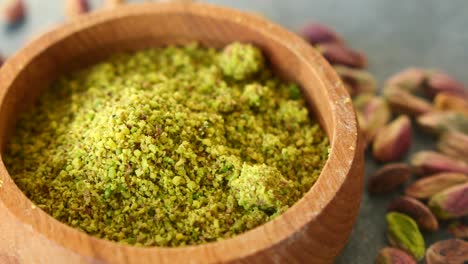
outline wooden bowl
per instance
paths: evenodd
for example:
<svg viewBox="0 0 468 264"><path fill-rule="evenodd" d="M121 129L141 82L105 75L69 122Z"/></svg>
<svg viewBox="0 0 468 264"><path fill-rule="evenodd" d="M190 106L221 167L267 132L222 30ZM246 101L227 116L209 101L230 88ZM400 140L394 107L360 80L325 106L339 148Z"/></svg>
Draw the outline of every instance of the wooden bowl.
<svg viewBox="0 0 468 264"><path fill-rule="evenodd" d="M359 143L356 119L350 98L332 68L313 48L296 35L258 16L237 11L205 4L173 3L148 3L128 6L111 11L103 11L84 16L44 35L17 53L0 70L0 149L4 149L9 136L13 132L18 115L34 102L42 91L59 75L98 61L113 53L167 44L180 44L196 41L208 46L221 47L233 41L250 42L260 46L277 72L287 79L295 81L301 85L311 112L315 114L331 141L331 150L329 158L318 180L308 193L285 213L274 220L233 238L207 244L174 248L153 247L149 248L129 246L96 238L68 226L56 220L34 205L14 183L2 161L0 165L0 263L217 263L221 262L240 263L331 263L345 245L358 211L361 197L363 168L363 153Z"/></svg>

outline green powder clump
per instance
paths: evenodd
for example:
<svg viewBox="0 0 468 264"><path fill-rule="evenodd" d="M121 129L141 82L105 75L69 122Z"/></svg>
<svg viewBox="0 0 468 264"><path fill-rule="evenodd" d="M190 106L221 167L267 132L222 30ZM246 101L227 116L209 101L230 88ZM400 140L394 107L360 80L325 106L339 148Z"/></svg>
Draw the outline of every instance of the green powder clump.
<svg viewBox="0 0 468 264"><path fill-rule="evenodd" d="M293 183L285 178L283 176L275 167L271 167L264 164L258 165L252 165L244 164L240 176L230 181L228 185L233 191L239 205L243 207L247 210L254 208L258 208L262 210L270 210L273 212L282 211L287 209L288 205L294 202L289 200L300 195L299 190L295 190Z"/></svg>
<svg viewBox="0 0 468 264"><path fill-rule="evenodd" d="M263 69L264 63L264 59L261 51L250 44L233 43L233 44L226 46L222 52L219 57L219 65L223 73L226 77L230 77L236 80L244 80L257 73Z"/></svg>
<svg viewBox="0 0 468 264"><path fill-rule="evenodd" d="M269 221L283 212L306 193L316 180L328 156L328 140L319 126L308 117L308 112L296 85L281 81L268 68L260 51L252 45L233 43L221 51L201 47L195 44L178 47L153 48L129 54L120 54L91 67L59 79L42 95L34 108L23 115L3 157L9 171L17 184L36 205L60 221L97 237L139 246L178 246L199 244L231 237Z"/></svg>

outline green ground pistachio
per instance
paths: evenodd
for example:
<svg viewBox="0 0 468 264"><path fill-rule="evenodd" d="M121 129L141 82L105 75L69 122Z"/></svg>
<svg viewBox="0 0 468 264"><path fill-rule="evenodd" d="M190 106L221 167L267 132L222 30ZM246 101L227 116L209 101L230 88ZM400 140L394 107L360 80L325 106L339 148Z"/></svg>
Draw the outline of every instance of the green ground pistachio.
<svg viewBox="0 0 468 264"><path fill-rule="evenodd" d="M276 168L268 166L264 164L260 165L252 165L244 164L240 176L229 183L229 185L235 192L235 196L238 201L238 204L248 210L249 209L255 207L265 210L273 210L277 212L282 210L290 203L290 199L297 196L297 192L294 196L294 191L295 187L293 183L282 176L282 175Z"/></svg>
<svg viewBox="0 0 468 264"><path fill-rule="evenodd" d="M278 79L265 64L261 53L255 46L234 43L220 52L193 44L182 47L153 48L130 54L120 54L86 69L61 78L42 96L33 110L23 115L3 157L9 171L16 183L36 205L59 220L94 236L124 243L145 246L180 246L204 243L234 236L269 221L292 205L314 184L328 156L329 143L320 126L309 118L305 102L297 86Z"/></svg>
<svg viewBox="0 0 468 264"><path fill-rule="evenodd" d="M413 219L406 215L401 213L393 212L389 212L386 216L388 227L388 233L387 233L390 244L406 251L413 256L418 260L422 260L424 256L425 252L425 244L424 239L416 223Z"/></svg>
<svg viewBox="0 0 468 264"><path fill-rule="evenodd" d="M236 80L241 80L245 79L262 70L264 64L264 60L262 55L259 49L255 48L249 44L233 43L225 48L219 57L219 65L221 69L225 76L230 77Z"/></svg>

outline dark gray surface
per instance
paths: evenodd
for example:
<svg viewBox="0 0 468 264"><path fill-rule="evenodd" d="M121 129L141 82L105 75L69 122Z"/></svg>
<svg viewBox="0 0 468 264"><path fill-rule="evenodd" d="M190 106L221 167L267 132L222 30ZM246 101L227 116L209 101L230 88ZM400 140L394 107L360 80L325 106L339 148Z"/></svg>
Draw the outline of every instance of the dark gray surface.
<svg viewBox="0 0 468 264"><path fill-rule="evenodd" d="M327 0L276 0L272 1L262 0L211 0L205 1L258 12L292 30L296 30L309 21L318 21L333 27L344 36L351 46L368 54L370 65L369 70L377 76L380 82L393 73L407 66L417 66L441 68L468 84L468 2L464 0L441 1L437 0L355 0L351 1ZM384 232L385 228L385 209L390 198L395 195L371 197L364 191L360 215L349 243L336 263L357 264L372 263L379 249L386 244ZM24 24L14 29L3 28L0 32L0 52L10 54L17 50L28 39L51 26L63 20L63 0L28 0L29 14ZM411 152L432 147L433 143L431 139L418 133ZM444 237L449 237L444 231L433 234L425 234L427 244ZM366 166L367 174L375 170L376 166L368 156Z"/></svg>

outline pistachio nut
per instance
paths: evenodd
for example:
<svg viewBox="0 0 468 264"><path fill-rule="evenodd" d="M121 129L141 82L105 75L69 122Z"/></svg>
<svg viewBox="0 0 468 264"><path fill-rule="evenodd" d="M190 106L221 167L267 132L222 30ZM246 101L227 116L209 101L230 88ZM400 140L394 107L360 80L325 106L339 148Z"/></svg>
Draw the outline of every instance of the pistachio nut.
<svg viewBox="0 0 468 264"><path fill-rule="evenodd" d="M463 183L465 184L456 185L442 191L434 195L429 201L429 206L435 215L440 219L452 219L467 216L468 214L468 183Z"/></svg>
<svg viewBox="0 0 468 264"><path fill-rule="evenodd" d="M418 117L417 120L418 125L428 132L435 134L439 134L446 131L455 130L463 133L468 134L468 117L461 113L450 111L446 112L433 112L427 113Z"/></svg>
<svg viewBox="0 0 468 264"><path fill-rule="evenodd" d="M365 68L367 65L367 57L363 54L357 51L351 49L338 43L323 43L316 46L316 47L321 54L327 59L330 64L335 65L342 65L355 68Z"/></svg>
<svg viewBox="0 0 468 264"><path fill-rule="evenodd" d="M8 25L12 25L20 22L25 19L26 12L26 8L25 4L23 0L7 0L6 2L2 4L3 19L7 24Z"/></svg>
<svg viewBox="0 0 468 264"><path fill-rule="evenodd" d="M313 45L324 43L339 43L344 44L343 40L334 30L327 26L317 23L310 23L301 30L301 34L304 39L308 42Z"/></svg>
<svg viewBox="0 0 468 264"><path fill-rule="evenodd" d="M452 172L459 173L468 174L468 164L462 161L455 159L443 154L437 152L431 151L421 151L412 155L410 162L414 169L417 174L422 176L444 172Z"/></svg>
<svg viewBox="0 0 468 264"><path fill-rule="evenodd" d="M368 103L375 98L376 98L375 94L371 93L363 93L359 94L354 97L353 98L353 104L356 110L360 112L363 112L365 109Z"/></svg>
<svg viewBox="0 0 468 264"><path fill-rule="evenodd" d="M465 115L468 115L468 97L463 97L459 95L454 94L445 92L441 92L436 95L434 99L434 107L436 110L443 111L452 111L461 113Z"/></svg>
<svg viewBox="0 0 468 264"><path fill-rule="evenodd" d="M388 87L397 87L401 90L412 93L419 91L427 80L428 74L427 70L419 68L412 67L401 71L393 75L386 81L385 86Z"/></svg>
<svg viewBox="0 0 468 264"><path fill-rule="evenodd" d="M391 117L391 113L386 102L382 98L378 97L373 97L366 105L362 113L365 121L365 125L361 128L364 132L365 136L367 142L371 142L375 137L378 131L387 124Z"/></svg>
<svg viewBox="0 0 468 264"><path fill-rule="evenodd" d="M356 69L340 65L336 65L334 68L340 77L348 91L351 96L355 96L359 94L366 93L366 94L371 93L375 93L376 87L376 81L374 77L368 72L364 70Z"/></svg>
<svg viewBox="0 0 468 264"><path fill-rule="evenodd" d="M425 250L425 242L423 237L415 221L410 217L405 214L400 213L396 212L391 212L386 215L387 224L388 226L387 235L389 242L392 246L396 247L405 251L411 255L417 260L421 260L424 256Z"/></svg>
<svg viewBox="0 0 468 264"><path fill-rule="evenodd" d="M362 149L366 149L369 143L366 136L365 131L366 122L362 113L358 111L356 111L357 120L359 128L359 140L362 146Z"/></svg>
<svg viewBox="0 0 468 264"><path fill-rule="evenodd" d="M468 175L463 174L459 173L438 173L418 180L414 182L405 189L405 194L411 197L419 199L427 199L439 192L451 187L457 185L468 182Z"/></svg>
<svg viewBox="0 0 468 264"><path fill-rule="evenodd" d="M389 212L393 211L402 213L407 215L414 219L420 228L428 231L433 232L437 230L439 226L436 218L427 206L421 202L413 198L405 196L401 196L396 198L392 200L389 206L387 211Z"/></svg>
<svg viewBox="0 0 468 264"><path fill-rule="evenodd" d="M437 149L441 152L450 157L464 161L466 163L468 163L468 135L457 131L448 131L441 135L437 144Z"/></svg>
<svg viewBox="0 0 468 264"><path fill-rule="evenodd" d="M437 242L431 245L428 249L426 253L426 260L427 264L462 264L467 263L468 259L468 242L458 239L450 239Z"/></svg>
<svg viewBox="0 0 468 264"><path fill-rule="evenodd" d="M464 97L468 96L468 91L464 85L464 84L457 80L451 76L443 72L438 71L434 71L429 74L426 86L425 87L425 92L431 97L435 97L439 93L446 92L458 95Z"/></svg>
<svg viewBox="0 0 468 264"><path fill-rule="evenodd" d="M374 194L382 193L386 193L394 190L398 187L404 183L410 178L412 173L410 168L407 164L403 163L390 163L392 164L387 164L380 168L375 173L370 176L368 183L368 189L370 193L376 193Z"/></svg>
<svg viewBox="0 0 468 264"><path fill-rule="evenodd" d="M378 131L375 137L373 145L373 156L376 160L380 161L385 162L393 161L401 159L408 151L411 146L412 140L412 130L411 123L410 119L406 116L402 115L397 118L393 121Z"/></svg>
<svg viewBox="0 0 468 264"><path fill-rule="evenodd" d="M433 107L431 103L424 99L412 94L409 92L401 89L396 86L388 86L384 88L384 96L388 103L393 113L397 113L404 114L411 116L417 116L433 111Z"/></svg>
<svg viewBox="0 0 468 264"><path fill-rule="evenodd" d="M68 18L74 18L82 14L86 13L90 10L90 6L88 0L67 0L66 3L66 14Z"/></svg>

